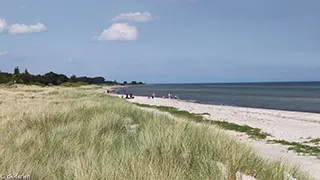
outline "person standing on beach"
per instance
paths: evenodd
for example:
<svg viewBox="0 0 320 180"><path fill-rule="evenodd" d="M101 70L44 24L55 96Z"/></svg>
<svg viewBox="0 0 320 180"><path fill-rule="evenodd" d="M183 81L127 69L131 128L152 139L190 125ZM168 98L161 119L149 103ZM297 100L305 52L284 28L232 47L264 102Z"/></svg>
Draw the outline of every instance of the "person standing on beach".
<svg viewBox="0 0 320 180"><path fill-rule="evenodd" d="M168 93L168 99L171 99L171 95L172 94Z"/></svg>

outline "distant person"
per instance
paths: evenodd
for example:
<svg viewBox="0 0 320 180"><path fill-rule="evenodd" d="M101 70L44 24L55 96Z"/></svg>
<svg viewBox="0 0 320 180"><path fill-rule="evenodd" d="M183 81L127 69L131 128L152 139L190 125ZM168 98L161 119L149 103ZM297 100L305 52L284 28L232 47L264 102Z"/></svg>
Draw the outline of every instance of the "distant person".
<svg viewBox="0 0 320 180"><path fill-rule="evenodd" d="M129 95L127 93L125 98L128 99L129 99Z"/></svg>
<svg viewBox="0 0 320 180"><path fill-rule="evenodd" d="M171 95L172 94L168 93L168 99L171 99Z"/></svg>
<svg viewBox="0 0 320 180"><path fill-rule="evenodd" d="M134 99L133 95L131 93L130 95L130 99Z"/></svg>
<svg viewBox="0 0 320 180"><path fill-rule="evenodd" d="M154 91L151 95L151 98L154 99L155 97L155 93Z"/></svg>
<svg viewBox="0 0 320 180"><path fill-rule="evenodd" d="M177 99L177 97L178 96L174 95L174 99Z"/></svg>

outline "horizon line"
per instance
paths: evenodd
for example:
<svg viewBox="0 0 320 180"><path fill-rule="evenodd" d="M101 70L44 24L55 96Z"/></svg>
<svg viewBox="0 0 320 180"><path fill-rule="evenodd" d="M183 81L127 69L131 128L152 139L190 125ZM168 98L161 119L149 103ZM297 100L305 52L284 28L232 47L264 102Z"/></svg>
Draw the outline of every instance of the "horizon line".
<svg viewBox="0 0 320 180"><path fill-rule="evenodd" d="M181 82L167 83L145 83L148 85L161 85L178 84L253 84L270 83L320 83L320 79L319 81L251 81L233 82L191 82L185 83Z"/></svg>

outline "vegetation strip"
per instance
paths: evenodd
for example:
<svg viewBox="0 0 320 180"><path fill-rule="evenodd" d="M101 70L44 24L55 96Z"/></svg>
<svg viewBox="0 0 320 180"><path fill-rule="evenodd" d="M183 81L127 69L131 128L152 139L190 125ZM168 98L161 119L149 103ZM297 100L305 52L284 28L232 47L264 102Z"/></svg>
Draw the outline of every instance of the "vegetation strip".
<svg viewBox="0 0 320 180"><path fill-rule="evenodd" d="M287 149L289 150L296 151L294 152L300 153L306 155L316 156L316 157L320 158L320 147L318 146L312 146L306 145L296 142L290 142L283 140L269 140L266 142L274 144L280 144L288 146L291 146Z"/></svg>
<svg viewBox="0 0 320 180"><path fill-rule="evenodd" d="M308 141L303 142L305 143L310 143L319 144L320 142L320 138L314 138L316 139L312 139Z"/></svg>
<svg viewBox="0 0 320 180"><path fill-rule="evenodd" d="M245 125L239 125L234 123L230 123L226 121L212 121L207 120L202 116L205 115L211 115L208 113L203 113L199 114L193 113L187 112L189 111L180 110L174 107L164 106L149 105L137 103L133 103L141 107L152 108L157 109L163 112L167 112L175 116L188 119L194 121L194 122L210 124L218 126L221 128L228 130L237 131L237 132L246 133L250 138L257 139L266 139L267 136L271 136L270 134L263 132L261 132L261 129L255 128Z"/></svg>
<svg viewBox="0 0 320 180"><path fill-rule="evenodd" d="M20 71L19 67L16 67L13 72L13 74L5 72L0 72L0 84L14 84L14 82L19 84L34 85L40 86L51 85L62 85L70 87L77 87L83 85L93 84L100 85L142 85L145 83L141 82L133 81L130 83L126 81L122 83L117 82L116 80L112 81L105 80L105 78L103 77L89 77L85 76L81 77L77 77L74 75L70 76L70 78L63 74L58 74L52 71L47 73L43 75L34 75L30 73L29 73L27 69L26 68L24 72L20 72Z"/></svg>

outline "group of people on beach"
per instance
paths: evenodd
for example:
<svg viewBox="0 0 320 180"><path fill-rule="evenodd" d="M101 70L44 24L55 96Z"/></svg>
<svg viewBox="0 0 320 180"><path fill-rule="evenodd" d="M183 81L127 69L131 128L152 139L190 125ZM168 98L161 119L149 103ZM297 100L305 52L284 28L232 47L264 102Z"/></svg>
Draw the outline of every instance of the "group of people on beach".
<svg viewBox="0 0 320 180"><path fill-rule="evenodd" d="M115 90L107 90L107 93L115 93Z"/></svg>
<svg viewBox="0 0 320 180"><path fill-rule="evenodd" d="M168 94L168 99L178 99L178 96L170 94L169 92ZM163 95L163 99L166 99L165 95L164 97Z"/></svg>
<svg viewBox="0 0 320 180"><path fill-rule="evenodd" d="M148 95L148 99L152 98L153 100L156 96L156 93L154 92L150 95Z"/></svg>
<svg viewBox="0 0 320 180"><path fill-rule="evenodd" d="M176 95L173 95L169 93L168 94L167 98L166 96L162 96L162 99L178 99L180 98ZM154 91L152 94L147 96L148 99L152 98L153 100L156 96L156 94Z"/></svg>
<svg viewBox="0 0 320 180"><path fill-rule="evenodd" d="M133 94L126 94L125 98L123 95L122 98L129 99L134 99L134 98Z"/></svg>
<svg viewBox="0 0 320 180"><path fill-rule="evenodd" d="M176 95L173 95L170 93L169 92L167 96L162 96L162 99L178 99L180 98ZM132 93L128 94L125 94L125 96L123 95L120 97L127 99L134 99L134 97ZM152 98L153 100L156 96L156 94L154 91L152 94L147 96L148 99ZM117 93L117 90L113 89L109 90L108 88L107 93L111 93L113 94Z"/></svg>
<svg viewBox="0 0 320 180"><path fill-rule="evenodd" d="M168 94L167 98L170 99L178 99L178 96L177 95L173 95L169 93ZM166 99L166 97L164 96L161 98Z"/></svg>
<svg viewBox="0 0 320 180"><path fill-rule="evenodd" d="M134 99L134 96L131 94L128 95L127 93L125 98L128 99Z"/></svg>

